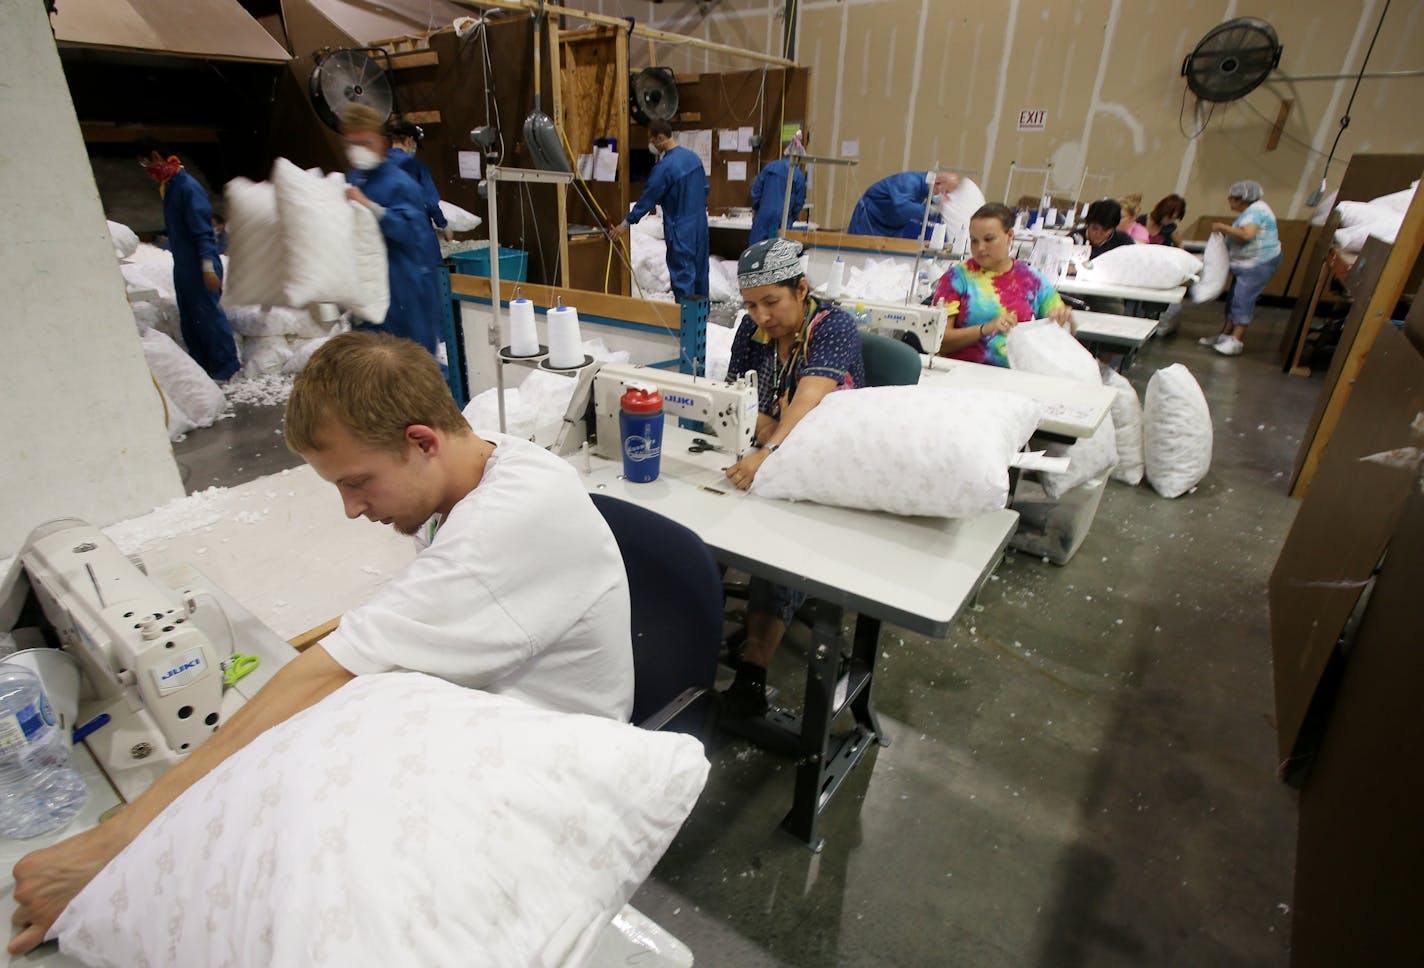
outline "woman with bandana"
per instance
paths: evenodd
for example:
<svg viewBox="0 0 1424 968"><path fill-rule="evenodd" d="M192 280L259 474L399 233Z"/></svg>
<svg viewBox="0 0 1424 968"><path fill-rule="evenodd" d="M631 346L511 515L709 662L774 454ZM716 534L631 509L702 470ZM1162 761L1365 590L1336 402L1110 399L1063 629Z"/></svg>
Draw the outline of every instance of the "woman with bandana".
<svg viewBox="0 0 1424 968"><path fill-rule="evenodd" d="M760 449L728 468L725 475L734 486L749 489L760 466L791 434L795 426L831 392L866 385L859 333L851 316L842 309L822 305L811 295L801 264L801 244L778 238L755 243L740 256L737 275L746 312L734 338L727 375L730 382L750 371L756 371L759 397L756 441ZM725 695L724 714L737 719L766 714L768 706L765 690L766 670L796 609L805 602L805 594L754 577L750 583L746 645L736 679Z"/></svg>
<svg viewBox="0 0 1424 968"><path fill-rule="evenodd" d="M147 174L158 186L162 198L165 226L173 261L173 278L181 332L189 354L214 380L227 380L240 368L232 328L220 304L223 270L212 220L212 209L205 189L162 144L150 137L135 142L134 153Z"/></svg>

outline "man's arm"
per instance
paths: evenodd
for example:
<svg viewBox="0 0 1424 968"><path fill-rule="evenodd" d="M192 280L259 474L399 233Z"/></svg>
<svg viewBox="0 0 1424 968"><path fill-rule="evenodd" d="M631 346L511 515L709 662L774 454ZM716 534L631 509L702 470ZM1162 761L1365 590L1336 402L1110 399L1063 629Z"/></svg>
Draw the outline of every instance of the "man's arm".
<svg viewBox="0 0 1424 968"><path fill-rule="evenodd" d="M213 769L265 731L317 703L354 677L317 644L280 669L269 683L213 735L123 810L97 827L23 857L14 867L15 895L18 906L12 922L22 930L9 942L8 951L17 956L37 946L70 901L119 853L171 803Z"/></svg>

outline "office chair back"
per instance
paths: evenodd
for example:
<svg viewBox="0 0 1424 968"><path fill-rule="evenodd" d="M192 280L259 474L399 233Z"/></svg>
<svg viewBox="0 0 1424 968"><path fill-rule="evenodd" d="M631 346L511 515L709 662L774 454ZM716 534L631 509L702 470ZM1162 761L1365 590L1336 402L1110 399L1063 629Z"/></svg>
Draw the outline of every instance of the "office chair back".
<svg viewBox="0 0 1424 968"><path fill-rule="evenodd" d="M652 511L615 498L595 494L590 496L612 531L622 555L630 589L635 688L632 723L650 728L664 728L670 718L674 729L702 735L713 698L721 643L723 594L719 568L706 546L694 532Z"/></svg>
<svg viewBox="0 0 1424 968"><path fill-rule="evenodd" d="M867 385L872 387L914 385L918 383L922 364L920 356L914 349L902 341L876 333L861 333L861 346Z"/></svg>

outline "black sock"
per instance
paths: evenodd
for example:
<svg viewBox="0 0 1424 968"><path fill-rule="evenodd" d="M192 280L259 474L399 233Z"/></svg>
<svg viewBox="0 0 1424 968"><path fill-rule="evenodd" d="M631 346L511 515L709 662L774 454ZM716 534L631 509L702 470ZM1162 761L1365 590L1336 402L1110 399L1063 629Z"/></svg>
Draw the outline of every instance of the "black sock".
<svg viewBox="0 0 1424 968"><path fill-rule="evenodd" d="M747 661L743 661L738 668L735 678L735 683L741 683L747 686L754 686L764 690L766 681L767 669Z"/></svg>

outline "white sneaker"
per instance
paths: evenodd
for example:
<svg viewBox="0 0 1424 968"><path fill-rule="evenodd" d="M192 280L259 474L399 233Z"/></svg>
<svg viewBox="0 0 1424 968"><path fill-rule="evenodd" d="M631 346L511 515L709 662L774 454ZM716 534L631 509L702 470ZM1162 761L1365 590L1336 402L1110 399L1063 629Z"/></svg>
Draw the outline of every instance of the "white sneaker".
<svg viewBox="0 0 1424 968"><path fill-rule="evenodd" d="M1198 338L1198 344L1205 347L1215 347L1221 341L1229 335L1224 332L1207 337Z"/></svg>
<svg viewBox="0 0 1424 968"><path fill-rule="evenodd" d="M1244 351L1244 345L1242 341L1233 336L1227 335L1217 342L1212 348L1220 354L1227 356L1236 356L1241 355Z"/></svg>

